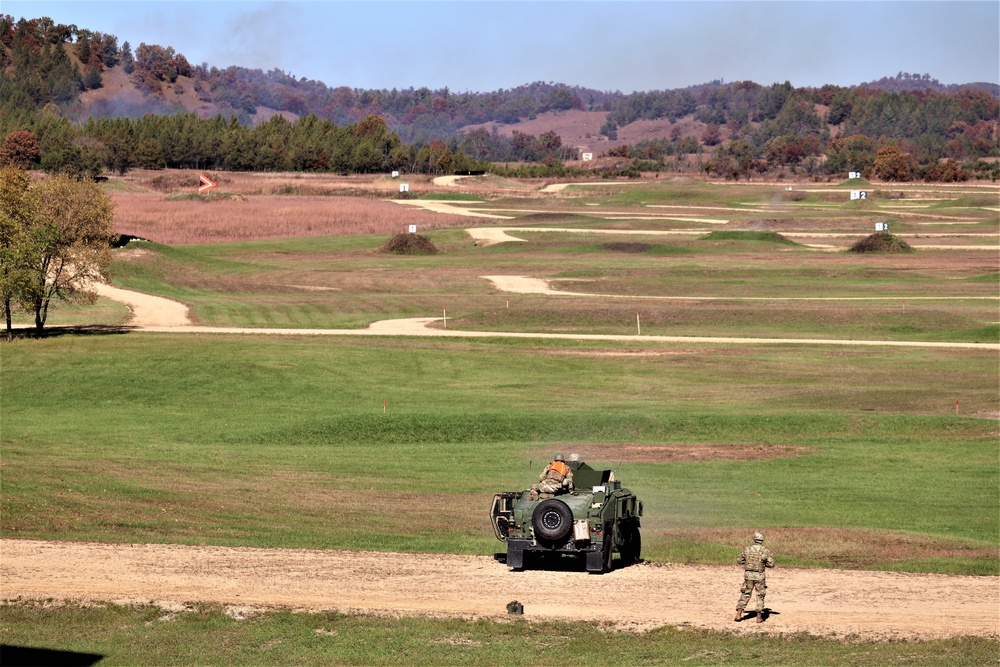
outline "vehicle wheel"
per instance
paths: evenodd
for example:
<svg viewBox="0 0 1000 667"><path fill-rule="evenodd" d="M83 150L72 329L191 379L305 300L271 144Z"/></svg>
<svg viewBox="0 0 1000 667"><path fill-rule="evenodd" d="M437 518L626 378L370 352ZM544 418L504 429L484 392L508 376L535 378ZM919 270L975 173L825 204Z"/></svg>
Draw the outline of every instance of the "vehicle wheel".
<svg viewBox="0 0 1000 667"><path fill-rule="evenodd" d="M539 503L532 515L532 524L537 538L552 542L564 541L570 534L572 527L572 512L564 502L556 499L547 499Z"/></svg>

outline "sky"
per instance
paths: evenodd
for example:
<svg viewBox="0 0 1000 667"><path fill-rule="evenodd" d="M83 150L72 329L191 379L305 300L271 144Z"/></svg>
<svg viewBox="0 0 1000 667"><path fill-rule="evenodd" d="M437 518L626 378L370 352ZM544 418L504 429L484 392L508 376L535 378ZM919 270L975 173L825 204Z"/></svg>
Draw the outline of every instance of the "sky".
<svg viewBox="0 0 1000 667"><path fill-rule="evenodd" d="M796 86L854 85L903 72L929 74L943 83L1000 82L1000 2L916 1L655 1L425 1L421 0L352 2L331 0L254 2L219 0L2 0L0 13L27 18L49 17L61 23L115 35L135 48L141 43L171 46L194 64L281 70L291 75L352 88L448 88L453 92L484 92L542 81L624 92L680 88L719 79L728 81L751 80L763 85L787 81Z"/></svg>

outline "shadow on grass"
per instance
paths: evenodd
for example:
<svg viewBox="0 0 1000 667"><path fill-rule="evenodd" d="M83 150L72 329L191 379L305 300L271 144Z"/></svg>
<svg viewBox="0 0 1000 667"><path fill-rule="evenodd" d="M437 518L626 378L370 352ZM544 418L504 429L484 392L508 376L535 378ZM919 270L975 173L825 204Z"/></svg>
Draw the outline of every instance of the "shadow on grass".
<svg viewBox="0 0 1000 667"><path fill-rule="evenodd" d="M564 572L575 572L586 573L586 558L583 553L575 554L554 552L550 553L529 552L525 551L524 556L523 571L538 570ZM506 564L507 552L497 552L492 555L497 562ZM621 569L629 566L618 560L613 560L611 571Z"/></svg>
<svg viewBox="0 0 1000 667"><path fill-rule="evenodd" d="M44 339L72 335L82 336L93 335L109 335L124 334L137 330L135 326L113 325L69 325L65 326L53 326L45 327L39 332L34 327L28 328L15 328L12 332L13 339ZM4 336L1 340L7 340Z"/></svg>
<svg viewBox="0 0 1000 667"><path fill-rule="evenodd" d="M59 650L2 644L0 648L0 660L5 667L30 667L53 666L58 665L62 667L88 667L96 664L103 659L104 655Z"/></svg>

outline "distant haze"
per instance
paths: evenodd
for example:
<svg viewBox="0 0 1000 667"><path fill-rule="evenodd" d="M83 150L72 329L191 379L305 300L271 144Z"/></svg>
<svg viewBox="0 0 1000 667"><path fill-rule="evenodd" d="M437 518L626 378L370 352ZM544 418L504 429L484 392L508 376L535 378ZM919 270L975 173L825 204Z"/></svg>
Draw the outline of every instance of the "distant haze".
<svg viewBox="0 0 1000 667"><path fill-rule="evenodd" d="M488 91L536 81L549 81L624 92L678 88L714 80L751 80L764 85L789 80L794 86L853 85L902 72L928 73L943 83L1000 82L1000 2L611 2L250 2L140 1L120 2L4 0L0 12L19 18L50 17L57 22L116 35L135 49L141 42L172 47L192 63L280 70L336 87L369 88L448 87L453 91Z"/></svg>

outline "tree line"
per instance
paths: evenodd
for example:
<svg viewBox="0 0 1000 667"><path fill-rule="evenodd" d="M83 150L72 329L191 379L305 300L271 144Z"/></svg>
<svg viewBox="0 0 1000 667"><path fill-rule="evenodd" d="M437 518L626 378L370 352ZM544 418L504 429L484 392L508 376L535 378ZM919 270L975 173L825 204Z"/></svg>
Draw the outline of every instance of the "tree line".
<svg viewBox="0 0 1000 667"><path fill-rule="evenodd" d="M8 132L0 149L0 164L14 163L40 167L47 172L96 177L105 171L123 175L133 168L214 169L236 171L315 171L339 173L381 173L397 170L412 173L442 174L465 170L489 170L492 162L540 162L551 166L576 156L575 148L563 146L560 136L552 131L536 136L515 131L513 138L482 130L444 140L435 139L418 146L403 142L379 116L370 116L350 125L338 126L330 120L308 115L291 122L279 114L255 127L244 126L234 116L203 119L193 113L125 118L90 118L78 125L63 117L43 113L18 126L28 128Z"/></svg>

